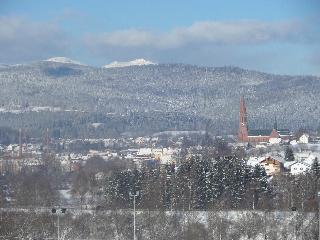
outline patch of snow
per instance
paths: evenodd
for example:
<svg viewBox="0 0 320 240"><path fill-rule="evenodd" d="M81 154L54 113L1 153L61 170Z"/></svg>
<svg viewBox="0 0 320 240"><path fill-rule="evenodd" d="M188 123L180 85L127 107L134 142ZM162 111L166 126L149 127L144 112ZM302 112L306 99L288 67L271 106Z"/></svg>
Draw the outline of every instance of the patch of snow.
<svg viewBox="0 0 320 240"><path fill-rule="evenodd" d="M290 140L290 145L295 146L298 144L296 140L292 140L291 142Z"/></svg>
<svg viewBox="0 0 320 240"><path fill-rule="evenodd" d="M67 190L59 190L60 195L63 199L68 200L70 200L72 197L71 190L69 189L65 189Z"/></svg>
<svg viewBox="0 0 320 240"><path fill-rule="evenodd" d="M102 67L107 68L113 68L122 67L135 66L152 65L156 65L156 63L143 59L136 59L131 61L125 62L121 62L115 61L111 63L104 66Z"/></svg>
<svg viewBox="0 0 320 240"><path fill-rule="evenodd" d="M49 62L54 62L61 63L70 64L83 65L85 65L77 61L75 61L71 59L64 57L52 57L54 58L50 58L46 60L43 60Z"/></svg>
<svg viewBox="0 0 320 240"><path fill-rule="evenodd" d="M104 124L102 123L92 123L92 125L91 123L92 127L97 128L102 125Z"/></svg>
<svg viewBox="0 0 320 240"><path fill-rule="evenodd" d="M154 133L152 136L154 137L163 136L161 135L177 136L186 136L194 134L204 135L206 132L207 131L195 130L193 131L166 131Z"/></svg>

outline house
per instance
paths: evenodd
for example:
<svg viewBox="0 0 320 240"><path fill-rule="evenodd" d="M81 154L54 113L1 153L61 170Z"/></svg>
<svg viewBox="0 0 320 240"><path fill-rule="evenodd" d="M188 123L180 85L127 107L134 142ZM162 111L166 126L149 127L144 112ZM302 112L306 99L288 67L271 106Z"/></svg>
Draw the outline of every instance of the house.
<svg viewBox="0 0 320 240"><path fill-rule="evenodd" d="M310 142L311 142L315 144L319 144L320 142L320 137L318 136L310 136L310 140L309 138Z"/></svg>
<svg viewBox="0 0 320 240"><path fill-rule="evenodd" d="M297 175L302 174L311 169L311 166L305 163L301 162L297 162L293 164L290 167L290 173L293 175Z"/></svg>
<svg viewBox="0 0 320 240"><path fill-rule="evenodd" d="M309 134L304 133L304 135L303 133L299 139L299 143L306 144L310 143L309 142L310 137Z"/></svg>
<svg viewBox="0 0 320 240"><path fill-rule="evenodd" d="M309 160L313 161L317 155L315 152L307 151L303 151L299 152L296 152L295 155L295 159L300 162L303 162L309 159Z"/></svg>
<svg viewBox="0 0 320 240"><path fill-rule="evenodd" d="M272 176L278 174L279 174L284 171L283 162L282 158L277 156L267 156L263 157L250 157L247 162L247 165L249 165L253 167L256 165L261 165L265 170L267 174L267 176Z"/></svg>
<svg viewBox="0 0 320 240"><path fill-rule="evenodd" d="M259 164L263 167L264 167L267 174L267 176L271 176L282 173L283 171L283 164L281 160L279 158L275 157L269 156L260 161Z"/></svg>

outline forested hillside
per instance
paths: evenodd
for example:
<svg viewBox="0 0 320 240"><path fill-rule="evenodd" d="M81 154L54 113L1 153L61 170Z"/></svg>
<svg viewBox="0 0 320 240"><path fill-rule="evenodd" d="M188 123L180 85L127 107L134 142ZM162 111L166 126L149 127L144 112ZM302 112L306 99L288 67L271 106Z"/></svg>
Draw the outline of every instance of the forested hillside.
<svg viewBox="0 0 320 240"><path fill-rule="evenodd" d="M113 68L97 68L84 65L43 61L28 64L9 66L3 65L0 69L0 98L2 111L17 109L28 112L32 106L45 106L58 107L62 110L79 110L72 119L77 123L81 118L86 118L90 115L91 120L82 122L86 127L97 120L94 116L98 113L106 117L107 113L112 114L113 118L124 120L124 126L118 126L120 132L143 130L149 131L148 126L156 119L158 128L152 131L171 130L187 130L208 128L217 134L234 133L237 127L239 100L240 96L244 95L247 101L249 123L250 127L272 127L274 117L277 117L279 126L294 129L301 127L308 127L317 128L319 124L320 104L320 77L312 76L292 76L276 75L246 70L235 67L201 67L177 64L167 64ZM36 128L33 123L26 120L20 124L21 114L1 116L1 125L16 127L15 125L24 125L32 128ZM57 114L61 125L70 118L60 113L51 113L50 118L54 119L53 115ZM44 114L34 114L35 119L39 116ZM193 122L189 124L183 124L179 122Z"/></svg>

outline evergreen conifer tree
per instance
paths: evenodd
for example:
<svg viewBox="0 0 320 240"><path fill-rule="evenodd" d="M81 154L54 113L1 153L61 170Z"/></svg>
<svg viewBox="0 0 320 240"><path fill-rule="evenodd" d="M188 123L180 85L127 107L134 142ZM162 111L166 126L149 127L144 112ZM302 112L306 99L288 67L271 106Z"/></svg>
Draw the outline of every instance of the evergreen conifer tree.
<svg viewBox="0 0 320 240"><path fill-rule="evenodd" d="M318 158L315 158L312 164L311 169L312 174L317 178L315 179L319 179L320 177L320 167L319 163Z"/></svg>
<svg viewBox="0 0 320 240"><path fill-rule="evenodd" d="M295 160L293 150L289 147L287 147L285 151L285 161L293 161Z"/></svg>
<svg viewBox="0 0 320 240"><path fill-rule="evenodd" d="M212 165L211 172L212 172L210 177L211 179L211 186L210 191L211 191L210 195L211 197L210 201L213 202L219 198L222 194L224 189L225 176L224 172L223 159L222 160L219 156L218 159L217 157Z"/></svg>
<svg viewBox="0 0 320 240"><path fill-rule="evenodd" d="M210 174L209 161L200 157L199 157L195 159L194 165L195 175L195 180L194 178L196 188L195 189L195 195L196 207L202 209L207 207L208 199L211 197L207 196L211 193L209 193L209 189L211 188Z"/></svg>
<svg viewBox="0 0 320 240"><path fill-rule="evenodd" d="M267 192L268 190L268 182L267 175L265 169L261 166L257 164L254 168L253 170L252 177L252 181L254 181L254 184L257 191L259 193Z"/></svg>
<svg viewBox="0 0 320 240"><path fill-rule="evenodd" d="M249 180L248 172L245 164L244 161L237 159L233 159L232 163L232 169L230 179L229 187L232 198L231 202L233 207L237 207L241 201L246 191L246 186Z"/></svg>

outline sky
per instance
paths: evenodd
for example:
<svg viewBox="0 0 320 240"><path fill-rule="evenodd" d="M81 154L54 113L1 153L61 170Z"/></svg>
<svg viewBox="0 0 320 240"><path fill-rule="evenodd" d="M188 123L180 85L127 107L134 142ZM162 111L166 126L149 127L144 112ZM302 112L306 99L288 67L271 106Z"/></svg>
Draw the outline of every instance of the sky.
<svg viewBox="0 0 320 240"><path fill-rule="evenodd" d="M139 58L143 58L158 63L181 63L205 66L236 66L248 69L281 74L320 75L320 0L314 0L196 0L163 0L159 1L143 0L40 0L0 0L0 63L15 64L41 60L56 56L64 56L89 65L100 66L107 64L113 61L127 61Z"/></svg>

